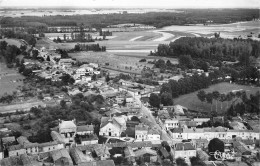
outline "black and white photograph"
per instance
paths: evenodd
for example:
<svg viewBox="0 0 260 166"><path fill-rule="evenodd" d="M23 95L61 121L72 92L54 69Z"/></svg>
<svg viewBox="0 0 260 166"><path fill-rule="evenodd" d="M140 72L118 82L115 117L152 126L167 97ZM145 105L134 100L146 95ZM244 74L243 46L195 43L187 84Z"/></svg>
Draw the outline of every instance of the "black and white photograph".
<svg viewBox="0 0 260 166"><path fill-rule="evenodd" d="M0 0L0 166L260 166L260 0L255 0Z"/></svg>

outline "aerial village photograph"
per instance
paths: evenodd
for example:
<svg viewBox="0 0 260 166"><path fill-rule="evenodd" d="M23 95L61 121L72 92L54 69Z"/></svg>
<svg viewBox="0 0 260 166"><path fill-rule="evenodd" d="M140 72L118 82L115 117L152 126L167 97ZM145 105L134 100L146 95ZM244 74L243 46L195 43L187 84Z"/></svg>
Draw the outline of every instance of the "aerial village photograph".
<svg viewBox="0 0 260 166"><path fill-rule="evenodd" d="M260 0L254 0L0 0L0 166L260 166L260 16Z"/></svg>

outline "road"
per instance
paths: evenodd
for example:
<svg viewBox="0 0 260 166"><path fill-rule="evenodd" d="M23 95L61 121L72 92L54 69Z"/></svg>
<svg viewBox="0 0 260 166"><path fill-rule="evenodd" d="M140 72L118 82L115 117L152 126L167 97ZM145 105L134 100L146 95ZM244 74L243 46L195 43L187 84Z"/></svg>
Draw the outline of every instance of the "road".
<svg viewBox="0 0 260 166"><path fill-rule="evenodd" d="M161 140L169 142L172 142L172 139L166 131L160 127L160 125L156 123L156 121L150 110L150 109L143 105L143 104L138 97L134 97L136 102L140 105L141 105L141 110L140 115L144 116L143 117L142 121L148 125L153 128L160 133L161 133Z"/></svg>

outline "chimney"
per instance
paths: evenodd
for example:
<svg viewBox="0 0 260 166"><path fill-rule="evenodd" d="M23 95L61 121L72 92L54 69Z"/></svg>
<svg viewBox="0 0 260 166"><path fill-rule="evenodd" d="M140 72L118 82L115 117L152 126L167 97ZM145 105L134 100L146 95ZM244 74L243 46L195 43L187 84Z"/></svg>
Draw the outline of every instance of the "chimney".
<svg viewBox="0 0 260 166"><path fill-rule="evenodd" d="M184 144L186 143L183 143L182 148L184 152Z"/></svg>

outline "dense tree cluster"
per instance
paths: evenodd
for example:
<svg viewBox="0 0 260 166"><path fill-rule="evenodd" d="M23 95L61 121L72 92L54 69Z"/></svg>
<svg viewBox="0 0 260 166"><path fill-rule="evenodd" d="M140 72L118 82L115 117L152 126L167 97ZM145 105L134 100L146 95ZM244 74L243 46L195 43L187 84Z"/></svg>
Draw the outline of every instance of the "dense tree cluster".
<svg viewBox="0 0 260 166"><path fill-rule="evenodd" d="M6 41L1 41L0 44L0 56L2 56L5 60L7 65L10 64L14 63L16 60L17 54L18 56L21 52L21 51L17 46L13 45L8 45Z"/></svg>
<svg viewBox="0 0 260 166"><path fill-rule="evenodd" d="M50 129L57 126L58 124L58 119L69 120L76 119L76 121L85 121L89 123L98 124L99 124L99 120L92 118L91 114L89 113L97 109L95 103L103 104L104 100L102 96L98 95L91 95L85 98L82 94L78 94L72 97L72 104L68 105L64 104L64 101L61 102L60 106L41 108L31 108L30 112L34 114L38 119L38 122L33 126L31 127L38 131L36 135L29 137L29 140L33 142L38 142L38 143L50 141L52 140L50 134Z"/></svg>
<svg viewBox="0 0 260 166"><path fill-rule="evenodd" d="M159 108L161 104L164 106L168 106L173 105L173 99L171 93L167 92L162 92L164 93L160 94L151 93L149 99L149 103L152 107L156 107Z"/></svg>
<svg viewBox="0 0 260 166"><path fill-rule="evenodd" d="M28 43L30 45L35 46L36 42L36 41L35 37L31 34L30 34L23 32L15 32L11 30L6 30L8 31L2 31L0 34L3 33L1 34L8 38L11 38L22 39Z"/></svg>
<svg viewBox="0 0 260 166"><path fill-rule="evenodd" d="M258 90L255 94L251 94L249 97L249 99L247 95L243 95L243 93L240 98L242 100L241 102L233 103L231 107L228 109L227 114L231 116L243 115L245 113L255 113L259 115L260 113L260 93Z"/></svg>
<svg viewBox="0 0 260 166"><path fill-rule="evenodd" d="M92 44L88 45L84 44L76 44L74 48L74 51L93 51L98 52L102 51L100 52L105 52L106 50L106 46L102 46L100 47L98 43L96 44Z"/></svg>
<svg viewBox="0 0 260 166"><path fill-rule="evenodd" d="M196 59L212 60L221 61L234 61L239 60L240 64L248 67L250 64L250 57L257 58L260 54L260 42L258 41L238 39L230 40L232 39L212 38L208 38L198 37L194 38L190 37L183 37L177 40L173 42L172 41L169 45L165 44L160 44L155 55L162 56L175 57L179 57L182 55L191 55L182 57L181 62L185 62L185 60L189 60L187 64L189 68L192 67L192 62L191 58Z"/></svg>
<svg viewBox="0 0 260 166"><path fill-rule="evenodd" d="M249 98L248 97L245 91L232 92L226 93L222 93L222 94L217 91L209 92L207 93L203 90L202 90L197 93L197 95L198 99L202 102L206 102L211 104L211 112L212 110L213 99L214 100L216 101L216 112L217 110L217 103L220 102L221 102L221 109L222 111L223 103L223 102L227 102L227 107L229 108L227 114L231 116L237 116L238 112L241 116L242 115L247 112L250 113L255 113L259 114L260 112L260 107L259 109L260 101L260 94L259 90L255 95L251 94ZM236 102L239 98L242 102Z"/></svg>
<svg viewBox="0 0 260 166"><path fill-rule="evenodd" d="M195 74L194 75L190 77L186 77L181 79L177 81L173 80L171 80L167 83L165 83L163 84L160 92L162 93L166 92L171 94L174 99L180 95L181 95L189 93L202 89L207 88L210 84L211 86L211 79L202 74L203 75L199 75ZM213 78L213 75L212 76Z"/></svg>
<svg viewBox="0 0 260 166"><path fill-rule="evenodd" d="M55 16L47 16L41 17L33 16L15 17L13 18L9 17L5 17L1 19L0 24L4 27L13 27L17 26L22 27L43 27L40 29L44 30L45 25L52 26L75 26L79 25L83 23L89 27L94 27L99 29L111 25L127 23L145 24L154 26L158 28L165 26L174 25L195 24L199 23L206 24L207 20L211 20L215 23L227 23L241 21L249 21L259 17L259 9L224 9L220 10L216 9L184 9L186 10L180 9L179 12L154 12L139 14L130 13L128 14L105 14L83 15L79 15L63 16L59 15Z"/></svg>
<svg viewBox="0 0 260 166"><path fill-rule="evenodd" d="M216 151L223 152L224 152L224 142L217 138L215 138L211 140L210 141L208 145L208 150L210 155L212 159L213 160L217 160L214 158L214 154Z"/></svg>

